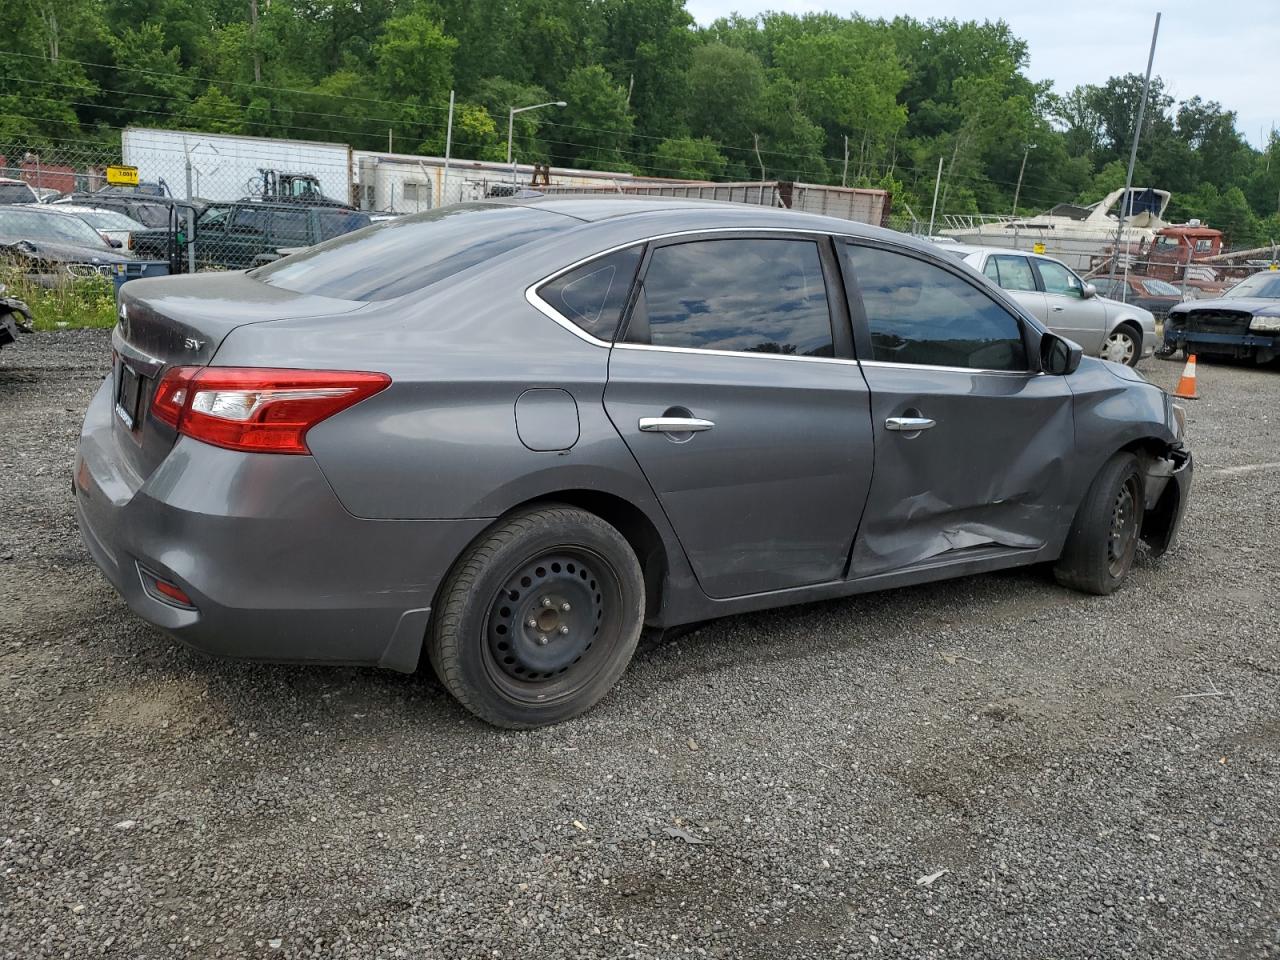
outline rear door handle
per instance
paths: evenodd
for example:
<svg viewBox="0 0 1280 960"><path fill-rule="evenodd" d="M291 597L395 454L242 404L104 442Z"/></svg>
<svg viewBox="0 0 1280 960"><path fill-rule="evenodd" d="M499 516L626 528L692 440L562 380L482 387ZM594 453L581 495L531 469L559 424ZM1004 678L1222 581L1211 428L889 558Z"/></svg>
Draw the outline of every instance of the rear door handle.
<svg viewBox="0 0 1280 960"><path fill-rule="evenodd" d="M916 432L932 428L937 425L935 420L923 417L890 417L885 422L885 428L890 431L903 432Z"/></svg>
<svg viewBox="0 0 1280 960"><path fill-rule="evenodd" d="M679 433L700 432L712 429L715 425L713 421L698 418L668 417L641 417L638 422L640 432L663 433Z"/></svg>
<svg viewBox="0 0 1280 960"><path fill-rule="evenodd" d="M1063 312L1065 309L1065 307L1060 305L1056 305L1051 308L1053 312Z"/></svg>

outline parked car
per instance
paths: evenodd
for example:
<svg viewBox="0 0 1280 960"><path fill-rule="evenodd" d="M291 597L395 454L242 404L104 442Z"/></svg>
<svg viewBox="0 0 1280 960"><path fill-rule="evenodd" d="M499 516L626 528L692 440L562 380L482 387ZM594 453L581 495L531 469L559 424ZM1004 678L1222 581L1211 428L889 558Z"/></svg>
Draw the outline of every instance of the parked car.
<svg viewBox="0 0 1280 960"><path fill-rule="evenodd" d="M77 215L60 211L56 205L44 206L0 205L0 260L12 262L42 285L54 285L75 276L103 275L110 276L119 264L131 264L134 260L127 252L116 250L93 228Z"/></svg>
<svg viewBox="0 0 1280 960"><path fill-rule="evenodd" d="M205 202L198 200L182 200L145 193L123 191L118 188L104 188L92 193L76 193L53 202L54 207L71 204L118 211L152 229L166 229L176 220L180 228L187 222L188 213L195 220L205 208Z"/></svg>
<svg viewBox="0 0 1280 960"><path fill-rule="evenodd" d="M8 296L6 285L0 282L0 347L16 342L20 331L31 331L32 313L28 305L17 297Z"/></svg>
<svg viewBox="0 0 1280 960"><path fill-rule="evenodd" d="M1087 283L1060 261L1046 256L997 247L976 247L959 244L937 248L962 259L1005 290L1035 317L1055 332L1080 344L1087 354L1131 366L1153 353L1157 338L1153 313L1141 307L1098 296L1094 285Z"/></svg>
<svg viewBox="0 0 1280 960"><path fill-rule="evenodd" d="M297 200L275 202L250 199L227 204L213 203L203 212L196 225L196 257L199 268L244 269L278 257L280 251L306 247L369 225L371 220L367 213L326 203L321 205L304 203Z"/></svg>
<svg viewBox="0 0 1280 960"><path fill-rule="evenodd" d="M1280 357L1280 271L1264 270L1242 280L1218 299L1183 303L1171 309L1165 324L1161 356L1172 356L1177 350L1203 355L1248 359L1264 364Z"/></svg>
<svg viewBox="0 0 1280 960"><path fill-rule="evenodd" d="M1133 274L1126 277L1122 275L1093 277L1091 281L1100 296L1140 307L1152 313L1158 319L1163 319L1174 305L1195 298L1190 289L1185 296L1179 287L1165 280Z"/></svg>
<svg viewBox="0 0 1280 960"><path fill-rule="evenodd" d="M97 208L72 204L59 204L59 211L78 216L96 230L113 248L130 250L134 248L134 235L145 232L148 228L143 224L116 210Z"/></svg>
<svg viewBox="0 0 1280 960"><path fill-rule="evenodd" d="M1180 407L1131 369L1091 359L957 259L901 234L816 215L713 201L551 198L458 204L372 226L255 270L134 281L121 289L114 366L87 410L73 474L79 524L92 557L137 613L192 646L214 653L270 660L342 662L414 670L423 649L445 685L470 711L499 726L528 727L570 718L600 700L624 670L641 633L714 617L1030 564L1052 563L1062 583L1100 595L1119 588L1143 539L1157 556L1172 544L1189 496L1192 466Z"/></svg>
<svg viewBox="0 0 1280 960"><path fill-rule="evenodd" d="M25 181L9 178L0 178L0 205L37 203L39 199L37 193Z"/></svg>

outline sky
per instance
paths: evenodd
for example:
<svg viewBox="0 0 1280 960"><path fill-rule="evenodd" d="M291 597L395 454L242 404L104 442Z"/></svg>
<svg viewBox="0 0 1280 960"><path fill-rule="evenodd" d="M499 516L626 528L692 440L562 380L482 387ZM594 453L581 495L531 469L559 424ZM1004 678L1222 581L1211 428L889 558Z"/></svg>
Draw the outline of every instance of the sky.
<svg viewBox="0 0 1280 960"><path fill-rule="evenodd" d="M1251 3L1234 0L1168 0L1158 5L1119 0L1077 0L1068 4L1051 0L968 0L962 3L942 0L687 0L686 8L701 25L733 12L751 15L766 9L797 13L823 10L845 15L856 12L871 18L905 15L919 19L944 18L987 20L1004 19L1029 47L1028 75L1034 80L1050 80L1061 94L1082 83L1102 83L1112 75L1144 73L1156 11L1163 12L1153 72L1164 79L1167 90L1178 100L1198 95L1236 112L1239 131L1255 146L1261 146L1273 124L1280 128L1280 91L1274 80L1275 59L1280 48L1280 17L1265 12L1272 0Z"/></svg>

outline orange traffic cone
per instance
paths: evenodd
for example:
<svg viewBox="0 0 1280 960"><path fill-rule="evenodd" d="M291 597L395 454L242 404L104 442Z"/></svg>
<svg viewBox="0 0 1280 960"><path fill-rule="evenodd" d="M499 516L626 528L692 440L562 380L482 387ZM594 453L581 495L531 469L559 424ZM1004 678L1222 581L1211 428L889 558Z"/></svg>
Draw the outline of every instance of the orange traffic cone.
<svg viewBox="0 0 1280 960"><path fill-rule="evenodd" d="M1177 387L1173 396L1184 399L1198 399L1196 365L1196 355L1189 355L1187 362Z"/></svg>

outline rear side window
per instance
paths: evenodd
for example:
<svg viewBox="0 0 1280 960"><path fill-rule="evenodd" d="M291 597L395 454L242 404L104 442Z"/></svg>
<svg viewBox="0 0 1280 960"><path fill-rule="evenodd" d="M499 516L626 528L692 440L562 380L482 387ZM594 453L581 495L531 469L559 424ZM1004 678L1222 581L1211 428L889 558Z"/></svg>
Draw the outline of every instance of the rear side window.
<svg viewBox="0 0 1280 960"><path fill-rule="evenodd" d="M632 247L598 258L567 272L539 288L538 295L561 315L592 336L604 340L612 340L616 333L642 252L642 247Z"/></svg>
<svg viewBox="0 0 1280 960"><path fill-rule="evenodd" d="M1026 258L1019 256L998 255L990 258L988 262L988 267L994 262L998 275L997 284L1005 289L1015 291L1036 291L1037 287L1034 275Z"/></svg>
<svg viewBox="0 0 1280 960"><path fill-rule="evenodd" d="M235 209L230 222L231 232L243 234L265 234L268 211L257 207L244 206Z"/></svg>
<svg viewBox="0 0 1280 960"><path fill-rule="evenodd" d="M855 273L871 336L875 361L998 370L1026 370L1027 362L1019 321L974 285L941 268L911 256L887 250L850 244L845 248Z"/></svg>
<svg viewBox="0 0 1280 960"><path fill-rule="evenodd" d="M306 244L310 243L308 225L308 211L304 209L298 210L275 210L272 216L272 229L273 241L281 245Z"/></svg>
<svg viewBox="0 0 1280 960"><path fill-rule="evenodd" d="M306 251L256 269L250 275L272 285L297 292L355 301L377 301L399 297L420 289L508 251L551 236L580 224L574 219L525 207L473 203L454 205L388 221L331 239Z"/></svg>
<svg viewBox="0 0 1280 960"><path fill-rule="evenodd" d="M659 346L820 357L834 356L831 323L820 256L816 242L804 240L749 238L697 241L656 247L650 259L626 338Z"/></svg>
<svg viewBox="0 0 1280 960"><path fill-rule="evenodd" d="M319 224L320 240L327 240L353 231L369 225L371 221L367 214L354 211L319 209L317 213Z"/></svg>

